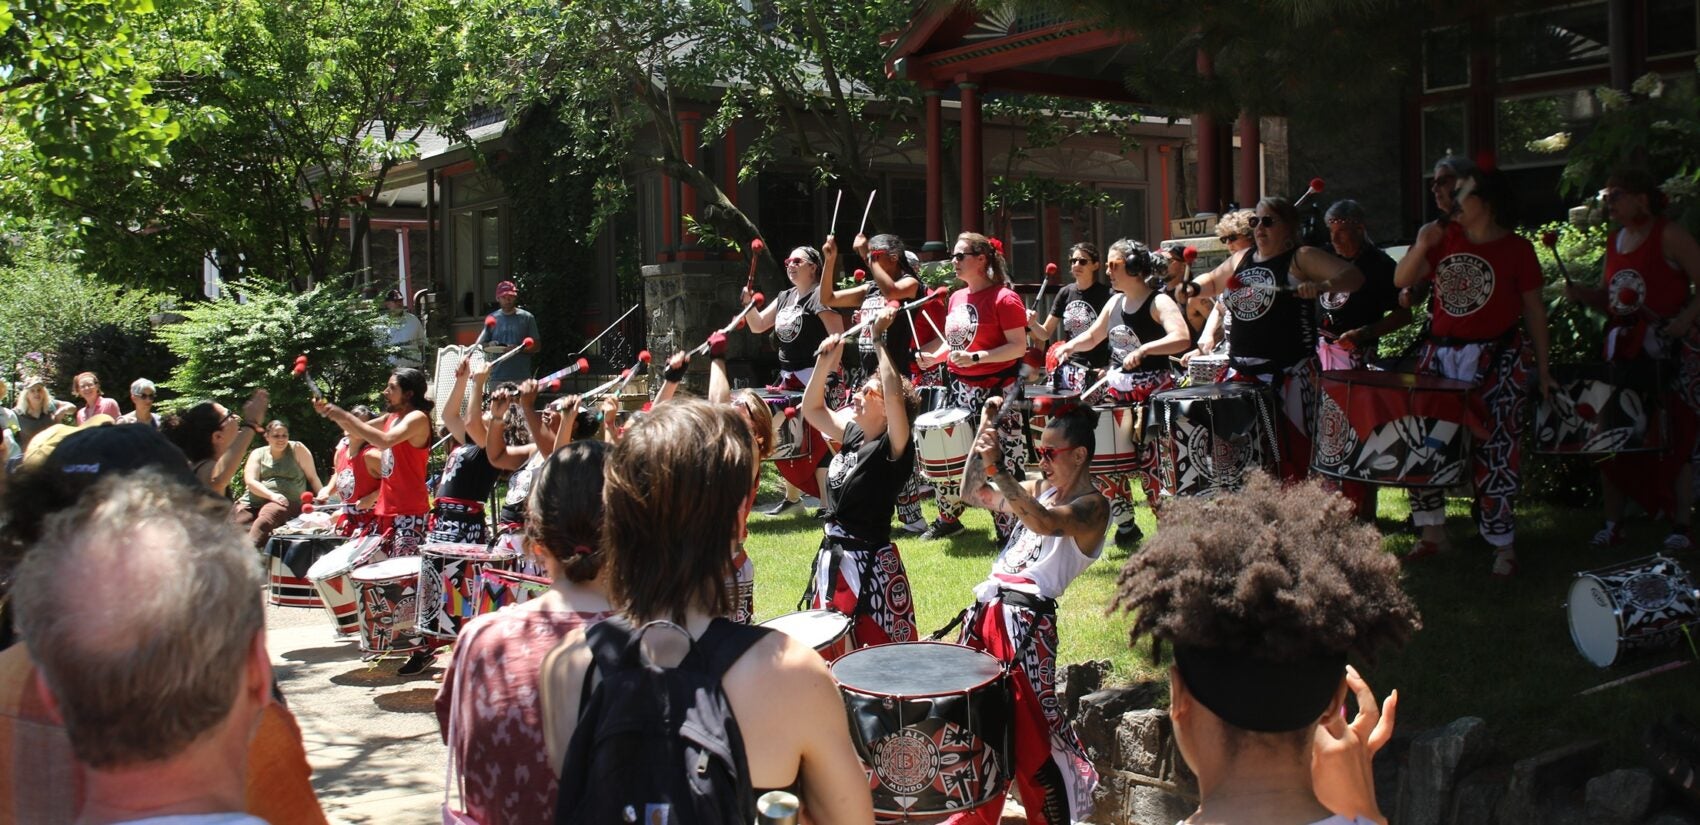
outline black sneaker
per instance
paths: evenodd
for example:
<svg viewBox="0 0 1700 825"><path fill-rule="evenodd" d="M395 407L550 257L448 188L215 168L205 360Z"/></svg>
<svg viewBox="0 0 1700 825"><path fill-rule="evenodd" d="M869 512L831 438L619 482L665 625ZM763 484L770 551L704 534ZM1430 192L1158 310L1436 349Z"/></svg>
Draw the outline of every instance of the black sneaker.
<svg viewBox="0 0 1700 825"><path fill-rule="evenodd" d="M803 507L801 500L791 500L783 499L767 510L763 511L766 516L775 517L783 515L794 509Z"/></svg>
<svg viewBox="0 0 1700 825"><path fill-rule="evenodd" d="M1137 523L1131 521L1126 524L1117 526L1114 536L1114 542L1118 547L1127 548L1135 546L1143 540L1143 534Z"/></svg>
<svg viewBox="0 0 1700 825"><path fill-rule="evenodd" d="M934 540L946 538L963 532L964 528L960 521L949 521L935 520L927 530L919 536L921 540Z"/></svg>
<svg viewBox="0 0 1700 825"><path fill-rule="evenodd" d="M403 676L417 675L424 672L435 662L435 652L431 650L422 650L414 653L398 668L397 674Z"/></svg>

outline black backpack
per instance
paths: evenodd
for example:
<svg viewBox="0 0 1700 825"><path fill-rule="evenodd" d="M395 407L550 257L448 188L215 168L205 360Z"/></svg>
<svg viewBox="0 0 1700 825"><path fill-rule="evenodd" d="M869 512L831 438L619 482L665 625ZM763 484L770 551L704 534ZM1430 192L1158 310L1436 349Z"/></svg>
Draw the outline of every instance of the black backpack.
<svg viewBox="0 0 1700 825"><path fill-rule="evenodd" d="M562 768L555 823L673 825L747 825L755 820L755 801L742 737L720 682L736 659L772 630L716 618L676 667L665 668L648 661L640 643L643 634L653 628L681 629L669 622L652 622L634 631L626 620L615 617L592 626L586 633L593 659L585 684L599 671L602 680L583 702Z"/></svg>

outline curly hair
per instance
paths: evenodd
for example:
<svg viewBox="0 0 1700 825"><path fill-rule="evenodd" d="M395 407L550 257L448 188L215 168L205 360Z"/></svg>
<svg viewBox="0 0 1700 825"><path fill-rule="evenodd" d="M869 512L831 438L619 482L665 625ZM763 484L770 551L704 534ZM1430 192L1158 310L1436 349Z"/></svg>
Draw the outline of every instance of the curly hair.
<svg viewBox="0 0 1700 825"><path fill-rule="evenodd" d="M1246 650L1265 660L1292 660L1354 653L1368 660L1382 644L1402 645L1422 624L1417 608L1401 587L1398 560L1380 550L1380 532L1351 518L1351 504L1313 481L1285 487L1264 473L1255 473L1240 493L1209 499L1179 499L1165 508L1162 529L1127 561L1118 579L1118 592L1112 607L1137 614L1129 634L1132 645L1145 636L1174 645L1223 650Z"/></svg>

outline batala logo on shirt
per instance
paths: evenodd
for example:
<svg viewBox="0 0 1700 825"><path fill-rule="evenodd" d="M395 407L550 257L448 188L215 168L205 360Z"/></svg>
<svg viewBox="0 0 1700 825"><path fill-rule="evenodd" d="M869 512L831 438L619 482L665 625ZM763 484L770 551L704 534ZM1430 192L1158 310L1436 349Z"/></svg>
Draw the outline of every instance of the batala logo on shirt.
<svg viewBox="0 0 1700 825"><path fill-rule="evenodd" d="M1109 331L1108 336L1113 357L1119 363L1141 345L1141 341L1136 333L1129 327L1119 323Z"/></svg>
<svg viewBox="0 0 1700 825"><path fill-rule="evenodd" d="M802 329L804 311L800 303L793 302L780 309L776 316L776 333L782 342L789 343L797 339Z"/></svg>
<svg viewBox="0 0 1700 825"><path fill-rule="evenodd" d="M1337 311L1343 308L1346 304L1350 297L1350 293L1342 292L1331 292L1322 294L1319 298L1320 304L1323 309L1329 311Z"/></svg>
<svg viewBox="0 0 1700 825"><path fill-rule="evenodd" d="M1494 292L1495 274L1491 265L1483 258L1469 253L1458 253L1448 256L1440 262L1435 275L1436 287L1435 291L1442 310L1453 317L1464 317L1482 309Z"/></svg>
<svg viewBox="0 0 1700 825"><path fill-rule="evenodd" d="M1611 311L1617 315L1628 315L1637 311L1644 305L1647 294L1647 286L1644 278L1638 271L1631 269L1622 269L1613 274L1608 284L1607 293ZM1623 301L1624 297L1632 297L1632 301Z"/></svg>
<svg viewBox="0 0 1700 825"><path fill-rule="evenodd" d="M977 308L966 302L951 309L946 319L945 333L946 338L952 349L960 350L966 348L973 339L977 330L978 318Z"/></svg>
<svg viewBox="0 0 1700 825"><path fill-rule="evenodd" d="M1069 339L1078 336L1086 331L1096 319L1097 313L1090 303L1077 299L1071 301L1065 308L1062 318L1062 326Z"/></svg>
<svg viewBox="0 0 1700 825"><path fill-rule="evenodd" d="M1275 295L1273 288L1277 282L1274 273L1267 267L1253 265L1237 272L1238 280L1245 286L1228 292L1225 299L1227 304L1235 319L1247 321L1255 320L1265 315L1273 304Z"/></svg>

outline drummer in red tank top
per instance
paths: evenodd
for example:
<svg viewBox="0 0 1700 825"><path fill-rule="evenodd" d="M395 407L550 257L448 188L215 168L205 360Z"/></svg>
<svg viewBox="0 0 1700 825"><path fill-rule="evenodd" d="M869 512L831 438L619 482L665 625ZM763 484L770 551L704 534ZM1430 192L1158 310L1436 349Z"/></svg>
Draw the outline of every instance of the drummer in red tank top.
<svg viewBox="0 0 1700 825"><path fill-rule="evenodd" d="M1514 500L1520 486L1520 444L1526 403L1528 347L1532 343L1542 394L1550 393L1547 320L1541 293L1543 277L1530 242L1512 233L1514 196L1502 172L1477 170L1459 176L1454 199L1454 220L1426 225L1395 271L1395 286L1406 288L1433 277L1432 329L1417 353L1416 372L1477 384L1475 396L1484 408L1489 436L1474 448L1474 474L1480 535L1496 550L1492 573L1500 578L1516 574ZM1412 489L1411 498L1412 521L1422 530L1422 539L1404 559L1411 561L1433 556L1446 548L1444 489Z"/></svg>
<svg viewBox="0 0 1700 825"><path fill-rule="evenodd" d="M1666 393L1665 406L1670 416L1670 449L1662 454L1612 460L1601 467L1606 523L1591 542L1598 547L1614 546L1625 541L1620 525L1627 491L1649 512L1669 511L1673 527L1663 546L1668 551L1692 549L1689 515L1692 505L1693 464L1700 459L1700 351L1693 324L1700 311L1700 301L1691 300L1691 284L1700 285L1700 246L1686 230L1663 216L1664 198L1648 171L1629 168L1611 176L1604 192L1610 218L1620 225L1609 237L1602 289L1566 284L1566 297L1607 314L1608 324L1605 358L1609 361L1633 361L1643 358L1662 359L1676 375L1674 389Z"/></svg>
<svg viewBox="0 0 1700 825"><path fill-rule="evenodd" d="M425 397L426 382L422 372L403 367L392 374L383 392L389 413L374 423L363 422L345 410L320 398L314 401L315 409L351 435L357 435L377 449L386 451L380 474L379 493L376 508L379 529L391 532L388 550L390 557L417 554L425 529L425 517L430 508L426 482L431 426L428 414L434 402Z"/></svg>

